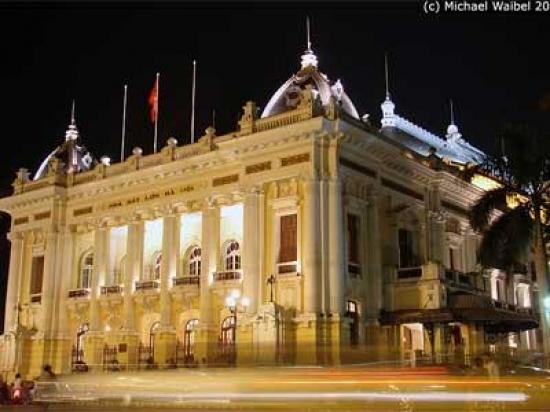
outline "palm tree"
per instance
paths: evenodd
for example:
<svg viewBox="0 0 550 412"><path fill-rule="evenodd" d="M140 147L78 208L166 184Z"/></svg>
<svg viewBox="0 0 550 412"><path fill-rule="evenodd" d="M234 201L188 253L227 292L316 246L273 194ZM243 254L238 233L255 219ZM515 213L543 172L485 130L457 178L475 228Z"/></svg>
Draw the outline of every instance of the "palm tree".
<svg viewBox="0 0 550 412"><path fill-rule="evenodd" d="M482 267L503 269L509 273L514 264L524 261L530 249L534 250L535 265L539 294L539 305L541 313L541 327L543 334L544 353L550 356L550 320L545 310L545 299L548 295L548 267L546 259L544 233L548 227L547 217L550 212L550 139L541 136L522 126L512 126L505 129L502 139L502 155L498 157L490 157L477 169L487 172L499 181L500 187L487 191L473 206L470 211L470 223L472 228L483 235L479 250L479 260Z"/></svg>

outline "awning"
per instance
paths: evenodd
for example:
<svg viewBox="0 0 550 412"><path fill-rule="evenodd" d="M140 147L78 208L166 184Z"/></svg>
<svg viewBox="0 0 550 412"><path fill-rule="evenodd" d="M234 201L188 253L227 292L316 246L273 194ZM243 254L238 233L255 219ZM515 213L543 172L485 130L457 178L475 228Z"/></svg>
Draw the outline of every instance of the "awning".
<svg viewBox="0 0 550 412"><path fill-rule="evenodd" d="M522 313L509 310L503 310L495 308L443 308L441 309L409 309L382 313L380 322L384 325L411 323L448 323L452 322L475 323L483 323L487 331L494 333L520 331L536 328L540 325L538 321L531 313Z"/></svg>

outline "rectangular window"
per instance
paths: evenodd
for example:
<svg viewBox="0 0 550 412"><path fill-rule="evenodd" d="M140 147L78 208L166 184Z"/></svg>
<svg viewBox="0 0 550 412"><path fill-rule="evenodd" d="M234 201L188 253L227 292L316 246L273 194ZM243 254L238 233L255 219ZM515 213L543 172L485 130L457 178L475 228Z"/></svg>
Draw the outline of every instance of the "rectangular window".
<svg viewBox="0 0 550 412"><path fill-rule="evenodd" d="M349 214L348 217L348 259L349 263L360 264L359 253L359 217L355 215Z"/></svg>
<svg viewBox="0 0 550 412"><path fill-rule="evenodd" d="M449 248L449 269L454 270L456 269L456 263L454 257L454 252L453 248Z"/></svg>
<svg viewBox="0 0 550 412"><path fill-rule="evenodd" d="M414 258L413 251L413 233L409 230L403 229L399 229L398 235L399 249L399 264L401 268L412 267L417 266Z"/></svg>
<svg viewBox="0 0 550 412"><path fill-rule="evenodd" d="M38 294L42 293L42 289L44 266L44 256L37 256L32 258L31 274L30 291L30 295Z"/></svg>
<svg viewBox="0 0 550 412"><path fill-rule="evenodd" d="M293 262L297 260L297 215L295 214L289 215L281 216L280 221L280 244L279 263L289 262Z"/></svg>

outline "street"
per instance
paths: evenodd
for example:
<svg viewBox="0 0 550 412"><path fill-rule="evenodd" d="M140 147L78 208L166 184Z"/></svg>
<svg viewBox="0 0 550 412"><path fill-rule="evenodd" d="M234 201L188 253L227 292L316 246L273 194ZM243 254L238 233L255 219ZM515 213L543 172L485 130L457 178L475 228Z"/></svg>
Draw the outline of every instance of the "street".
<svg viewBox="0 0 550 412"><path fill-rule="evenodd" d="M72 375L58 378L54 383L40 383L37 399L43 410L117 410L134 409L151 410L171 408L180 409L235 410L291 410L310 411L346 410L377 411L439 411L443 410L470 411L539 411L548 410L550 393L547 389L550 382L546 376L511 376L495 380L474 376L452 376L446 369L438 367L410 368L372 368L354 367L329 368L311 367L184 369L161 371L125 372Z"/></svg>

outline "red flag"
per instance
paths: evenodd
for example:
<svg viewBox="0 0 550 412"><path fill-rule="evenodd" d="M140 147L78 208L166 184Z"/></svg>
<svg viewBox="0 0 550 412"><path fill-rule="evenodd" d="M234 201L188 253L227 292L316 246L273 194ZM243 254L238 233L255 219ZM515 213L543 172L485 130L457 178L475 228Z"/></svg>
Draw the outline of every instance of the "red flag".
<svg viewBox="0 0 550 412"><path fill-rule="evenodd" d="M150 108L150 119L152 123L156 123L158 116L158 78L157 78L151 91L149 96L148 101Z"/></svg>

